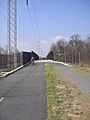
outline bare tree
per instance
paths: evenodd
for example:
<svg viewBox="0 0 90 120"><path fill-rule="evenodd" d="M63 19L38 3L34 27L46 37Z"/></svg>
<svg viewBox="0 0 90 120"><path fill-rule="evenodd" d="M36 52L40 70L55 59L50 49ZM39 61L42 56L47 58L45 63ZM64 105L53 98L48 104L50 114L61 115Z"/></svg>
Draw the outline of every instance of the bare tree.
<svg viewBox="0 0 90 120"><path fill-rule="evenodd" d="M67 43L65 39L62 39L64 38L58 40L56 44L55 43L53 44L52 45L50 49L50 51L53 51L54 52L55 60L59 61L57 60L64 61L61 59L65 59L69 62L71 62L75 61L76 58L79 60L77 61L81 60L82 63L90 63L90 36L89 34L86 40L82 40L79 34L75 34L71 36L69 41ZM70 59L72 60L67 60ZM79 58L80 56L80 59Z"/></svg>

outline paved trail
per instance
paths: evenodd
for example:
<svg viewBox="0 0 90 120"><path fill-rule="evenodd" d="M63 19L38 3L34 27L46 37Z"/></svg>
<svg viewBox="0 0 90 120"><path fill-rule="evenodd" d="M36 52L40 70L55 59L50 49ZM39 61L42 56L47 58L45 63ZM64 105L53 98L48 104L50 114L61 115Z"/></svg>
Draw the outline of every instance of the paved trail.
<svg viewBox="0 0 90 120"><path fill-rule="evenodd" d="M44 65L41 63L37 63L33 66L30 65L13 74L2 80L0 80L0 120L47 120L47 108L46 97L46 93L44 73Z"/></svg>
<svg viewBox="0 0 90 120"><path fill-rule="evenodd" d="M69 67L66 66L59 63L60 64L56 63L50 63L61 72L59 73L63 73L61 74L63 75L67 78L68 78L72 79L75 83L81 90L83 92L89 96L90 96L90 78L86 77L83 76L78 73L74 70Z"/></svg>
<svg viewBox="0 0 90 120"><path fill-rule="evenodd" d="M2 80L0 80L0 120L47 120L47 105L46 92L45 79L44 66L42 62L38 63L38 62L34 64L36 65L30 65L22 69ZM61 72L65 77L70 78L71 78L80 89L89 96L90 96L90 79L87 78L80 75L76 72L70 68L64 65L51 62L50 65L51 64Z"/></svg>

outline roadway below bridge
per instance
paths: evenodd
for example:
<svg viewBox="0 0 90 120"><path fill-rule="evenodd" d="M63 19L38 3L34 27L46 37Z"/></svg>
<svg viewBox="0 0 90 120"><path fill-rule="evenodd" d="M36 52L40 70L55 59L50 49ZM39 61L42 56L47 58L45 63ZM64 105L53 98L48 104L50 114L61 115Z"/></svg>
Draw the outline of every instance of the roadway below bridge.
<svg viewBox="0 0 90 120"><path fill-rule="evenodd" d="M46 89L45 82L44 71L44 67L43 63L38 63L34 65L29 65L18 71L11 75L6 78L4 78L1 80L0 81L0 120L47 120L47 106Z"/></svg>

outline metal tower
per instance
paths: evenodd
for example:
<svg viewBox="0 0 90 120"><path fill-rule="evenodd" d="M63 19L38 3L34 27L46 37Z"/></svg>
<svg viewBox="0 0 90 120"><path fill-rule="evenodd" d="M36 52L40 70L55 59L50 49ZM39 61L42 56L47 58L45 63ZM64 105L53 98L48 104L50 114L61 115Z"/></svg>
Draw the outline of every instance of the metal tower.
<svg viewBox="0 0 90 120"><path fill-rule="evenodd" d="M7 0L7 46L8 60L8 67L10 67L10 65L14 64L14 67L17 67L17 0Z"/></svg>

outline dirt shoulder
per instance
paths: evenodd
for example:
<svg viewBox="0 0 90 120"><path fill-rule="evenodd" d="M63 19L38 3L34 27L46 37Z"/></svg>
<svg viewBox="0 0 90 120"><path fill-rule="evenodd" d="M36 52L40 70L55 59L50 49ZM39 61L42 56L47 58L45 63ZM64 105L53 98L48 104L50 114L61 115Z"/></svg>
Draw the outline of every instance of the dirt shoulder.
<svg viewBox="0 0 90 120"><path fill-rule="evenodd" d="M54 68L53 68L51 64L46 63L45 66L45 71L47 87L47 94L48 110L48 120L89 120L90 116L90 98L86 96L74 85L73 81L65 77L61 74L60 73L59 71Z"/></svg>

